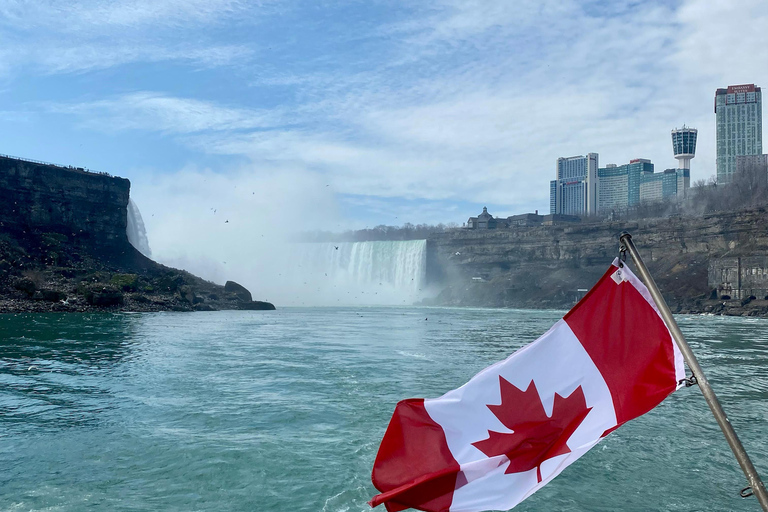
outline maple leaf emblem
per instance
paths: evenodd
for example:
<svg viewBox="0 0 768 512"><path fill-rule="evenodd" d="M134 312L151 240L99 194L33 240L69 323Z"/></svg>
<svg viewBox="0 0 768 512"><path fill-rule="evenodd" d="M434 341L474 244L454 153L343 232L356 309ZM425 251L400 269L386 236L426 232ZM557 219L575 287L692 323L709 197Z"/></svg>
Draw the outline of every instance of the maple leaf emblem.
<svg viewBox="0 0 768 512"><path fill-rule="evenodd" d="M486 405L502 424L514 433L501 433L489 430L487 439L472 444L489 457L506 455L510 462L505 474L523 472L536 468L538 481L542 481L540 466L544 461L559 455L570 453L566 442L592 408L587 408L582 386L577 387L569 396L563 397L556 393L551 417L547 416L533 379L524 392L500 376L501 405Z"/></svg>

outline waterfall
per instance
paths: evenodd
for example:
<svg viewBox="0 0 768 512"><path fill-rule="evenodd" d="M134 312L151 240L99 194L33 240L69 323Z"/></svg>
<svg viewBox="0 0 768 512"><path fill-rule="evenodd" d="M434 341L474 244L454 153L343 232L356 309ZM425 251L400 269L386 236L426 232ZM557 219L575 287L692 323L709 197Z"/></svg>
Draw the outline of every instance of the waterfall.
<svg viewBox="0 0 768 512"><path fill-rule="evenodd" d="M141 252L146 257L151 258L151 253L145 228L139 209L135 204L132 199L129 199L129 204L127 210L127 227L126 231L128 239L132 246Z"/></svg>
<svg viewBox="0 0 768 512"><path fill-rule="evenodd" d="M426 278L426 240L408 241L383 241L340 243L314 243L298 244L291 263L294 270L292 280L310 295L309 300L316 303L329 304L411 304L421 298Z"/></svg>

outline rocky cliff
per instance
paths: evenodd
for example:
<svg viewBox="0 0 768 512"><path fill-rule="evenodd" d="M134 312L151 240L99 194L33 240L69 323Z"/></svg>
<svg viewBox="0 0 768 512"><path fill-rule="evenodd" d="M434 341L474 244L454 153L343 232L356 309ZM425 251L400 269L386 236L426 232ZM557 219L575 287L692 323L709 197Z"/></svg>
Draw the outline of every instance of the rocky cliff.
<svg viewBox="0 0 768 512"><path fill-rule="evenodd" d="M676 311L713 311L720 302L715 300L708 279L708 267L711 259L727 256L749 256L768 252L768 213L764 207L744 211L713 214L700 217L675 217L628 222L603 222L550 226L519 227L510 229L480 230L463 229L435 235L428 241L430 276L441 276L445 289L433 302L439 304L518 307L570 307L604 272L614 257L618 256L618 234L625 230L631 233L636 244L665 296ZM759 299L752 307L762 306Z"/></svg>
<svg viewBox="0 0 768 512"><path fill-rule="evenodd" d="M116 249L123 249L128 242L126 234L127 214L130 186L129 180L104 174L87 172L80 169L55 166L8 158L0 157L0 227L3 232L21 236L32 233L56 233L66 236L72 244L95 251L112 252Z"/></svg>
<svg viewBox="0 0 768 512"><path fill-rule="evenodd" d="M248 296L206 281L186 272L164 266L145 257L129 243L126 232L130 185L129 180L100 173L0 156L0 312L37 311L84 311L89 310L134 311L248 309L275 309L270 303L254 301Z"/></svg>

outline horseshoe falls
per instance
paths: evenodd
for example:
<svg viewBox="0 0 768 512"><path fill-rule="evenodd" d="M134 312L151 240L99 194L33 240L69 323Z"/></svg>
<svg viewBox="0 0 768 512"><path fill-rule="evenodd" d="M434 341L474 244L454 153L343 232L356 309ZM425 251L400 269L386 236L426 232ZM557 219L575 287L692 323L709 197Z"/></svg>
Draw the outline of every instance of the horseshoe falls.
<svg viewBox="0 0 768 512"><path fill-rule="evenodd" d="M381 241L334 243L303 243L297 245L293 260L294 274L288 277L292 284L291 288L301 293L289 302L299 305L359 305L409 305L421 299L424 294L426 282L426 240L407 241Z"/></svg>
<svg viewBox="0 0 768 512"><path fill-rule="evenodd" d="M126 231L128 239L132 246L141 252L145 256L151 258L151 250L149 246L148 239L141 214L135 203L130 198L127 210L127 226Z"/></svg>

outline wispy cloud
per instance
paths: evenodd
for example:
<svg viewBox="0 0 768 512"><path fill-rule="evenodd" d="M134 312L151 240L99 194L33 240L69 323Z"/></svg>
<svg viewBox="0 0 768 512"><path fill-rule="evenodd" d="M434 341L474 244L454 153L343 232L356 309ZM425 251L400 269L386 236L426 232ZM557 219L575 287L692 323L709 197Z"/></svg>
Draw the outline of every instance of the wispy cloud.
<svg viewBox="0 0 768 512"><path fill-rule="evenodd" d="M194 99L172 97L159 93L143 91L123 95L115 98L70 104L48 104L49 110L57 113L79 116L84 126L101 130L135 130L164 132L174 134L186 134L204 131L225 132L273 127L281 122L282 115L279 111L260 109L234 108Z"/></svg>
<svg viewBox="0 0 768 512"><path fill-rule="evenodd" d="M768 3L750 0L738 4L692 0L650 2L457 0L399 6L385 19L365 19L367 5L281 6L296 16L285 22L271 4L257 5L233 1L171 1L149 5L94 2L40 14L40 26L53 27L56 16L73 27L56 31L73 34L73 41L57 50L52 46L23 46L32 60L53 73L113 67L128 62L177 61L200 66L238 66L238 82L223 71L195 89L176 87L173 79L158 80L159 87L41 103L45 109L77 119L77 125L97 132L138 131L172 139L190 155L248 157L254 174L288 168L309 173L337 194L358 199L345 205L383 213L388 203L395 214L405 201L420 200L445 209L446 221L464 219L448 207L465 201L508 205L509 212L547 208L548 187L557 157L599 151L601 163L622 163L636 157L652 158L658 169L674 166L668 131L684 123L700 128L699 153L693 163L694 180L714 173L714 121L711 107L714 88L738 82L768 83L768 70L759 64L768 58ZM14 2L0 9L10 26L38 11L31 3ZM256 44L250 34L258 18L281 35ZM100 34L125 27L128 43L106 41ZM334 26L338 19L365 21ZM196 43L189 42L189 34L202 33ZM105 27L94 27L103 16Z"/></svg>
<svg viewBox="0 0 768 512"><path fill-rule="evenodd" d="M131 63L148 63L168 61L186 62L196 66L209 67L228 65L244 61L253 54L253 49L246 43L230 43L212 33L223 28L225 23L241 23L256 22L262 14L262 5L245 3L237 0L143 0L132 2L97 0L74 2L3 0L0 4L0 35L4 48L0 73L7 75L14 69L31 69L38 73L55 74L104 69Z"/></svg>

